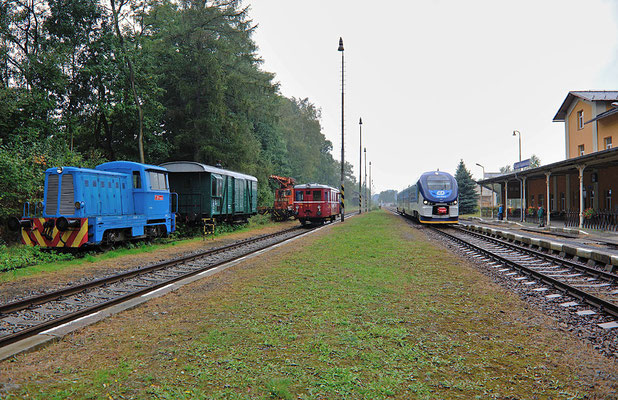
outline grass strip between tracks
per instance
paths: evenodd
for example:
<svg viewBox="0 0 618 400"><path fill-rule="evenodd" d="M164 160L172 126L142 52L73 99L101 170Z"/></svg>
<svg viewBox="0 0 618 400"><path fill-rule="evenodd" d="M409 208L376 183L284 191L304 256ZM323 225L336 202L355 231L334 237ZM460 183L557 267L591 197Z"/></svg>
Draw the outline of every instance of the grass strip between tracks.
<svg viewBox="0 0 618 400"><path fill-rule="evenodd" d="M166 239L159 242L136 241L128 244L121 244L118 248L102 253L92 250L82 254L78 252L77 258L68 253L56 253L52 251L47 251L21 245L16 245L10 248L4 248L0 247L0 251L5 251L7 260L18 258L15 263L28 265L22 267L0 272L0 284L43 273L50 273L106 260L110 260L130 255L137 255L151 252L180 245L204 241L205 237L199 236L194 238ZM248 224L240 225L235 227L229 226L220 227L214 237L219 238L272 226L277 226L282 224L271 221L267 216L258 215L251 218ZM40 253L45 255L41 259L51 259L51 261L38 262L39 258L32 255ZM2 257L0 257L0 271L4 270L10 262L2 263ZM205 239L212 239L211 235Z"/></svg>
<svg viewBox="0 0 618 400"><path fill-rule="evenodd" d="M578 398L589 392L607 398L614 388L599 379L597 372L613 365L560 332L546 328L543 317L522 308L522 302L506 293L452 255L430 243L395 216L376 212L349 219L299 245L294 252L284 250L250 261L251 266L195 283L180 291L118 316L37 352L0 364L0 383L15 385L7 398L131 398L285 398L420 398Z"/></svg>

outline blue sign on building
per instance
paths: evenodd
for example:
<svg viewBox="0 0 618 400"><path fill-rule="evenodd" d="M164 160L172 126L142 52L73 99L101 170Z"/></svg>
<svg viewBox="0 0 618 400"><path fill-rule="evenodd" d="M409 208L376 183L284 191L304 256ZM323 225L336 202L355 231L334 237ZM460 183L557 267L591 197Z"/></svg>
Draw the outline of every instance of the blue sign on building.
<svg viewBox="0 0 618 400"><path fill-rule="evenodd" d="M517 162L513 164L513 168L515 171L524 169L530 167L530 159L526 159L519 162Z"/></svg>

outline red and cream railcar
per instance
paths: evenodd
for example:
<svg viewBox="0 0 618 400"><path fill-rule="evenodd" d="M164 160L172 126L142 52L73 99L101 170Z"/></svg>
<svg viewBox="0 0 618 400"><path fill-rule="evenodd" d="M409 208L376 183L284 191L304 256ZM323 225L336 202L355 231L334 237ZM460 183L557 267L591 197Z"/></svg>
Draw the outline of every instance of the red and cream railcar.
<svg viewBox="0 0 618 400"><path fill-rule="evenodd" d="M294 185L294 207L296 215L301 224L312 223L322 224L327 221L334 221L340 213L340 191L330 186L315 184Z"/></svg>

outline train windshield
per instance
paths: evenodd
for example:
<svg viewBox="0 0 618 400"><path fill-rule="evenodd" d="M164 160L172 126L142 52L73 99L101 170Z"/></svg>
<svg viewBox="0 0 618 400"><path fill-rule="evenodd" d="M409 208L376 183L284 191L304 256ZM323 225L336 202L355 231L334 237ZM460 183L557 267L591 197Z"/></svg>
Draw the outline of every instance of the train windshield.
<svg viewBox="0 0 618 400"><path fill-rule="evenodd" d="M447 190L451 190L451 183L450 179L446 176L442 176L438 175L439 176L431 176L427 178L427 185L429 190L432 191Z"/></svg>

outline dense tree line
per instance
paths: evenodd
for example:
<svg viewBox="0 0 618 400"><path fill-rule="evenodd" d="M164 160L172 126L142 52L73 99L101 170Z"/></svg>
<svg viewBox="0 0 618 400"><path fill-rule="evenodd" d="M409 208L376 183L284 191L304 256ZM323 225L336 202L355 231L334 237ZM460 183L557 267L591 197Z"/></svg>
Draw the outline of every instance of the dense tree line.
<svg viewBox="0 0 618 400"><path fill-rule="evenodd" d="M0 218L20 212L23 201L42 198L43 171L48 167L62 165L93 166L105 160L132 160L155 164L170 160L193 160L213 165L219 161L224 167L257 176L260 181L259 202L267 205L272 199L272 191L266 183L270 174L293 176L300 182L318 182L338 186L340 165L332 156L332 143L323 136L320 124L320 110L308 100L282 97L271 72L263 71L252 34L256 27L239 0L6 0L0 3L0 206ZM350 187L355 187L351 165L345 164Z"/></svg>

